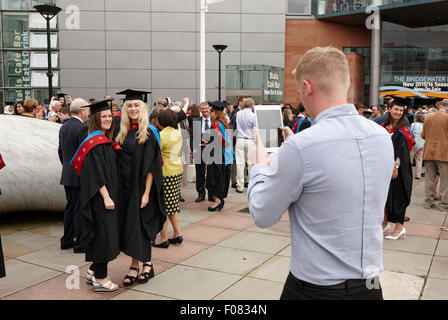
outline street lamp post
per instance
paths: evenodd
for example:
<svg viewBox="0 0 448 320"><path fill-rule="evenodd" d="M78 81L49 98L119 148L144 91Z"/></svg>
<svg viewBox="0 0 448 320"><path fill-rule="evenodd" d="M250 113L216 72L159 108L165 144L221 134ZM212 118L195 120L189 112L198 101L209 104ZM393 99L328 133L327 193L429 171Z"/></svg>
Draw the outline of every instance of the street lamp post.
<svg viewBox="0 0 448 320"><path fill-rule="evenodd" d="M51 39L50 24L50 20L54 18L62 9L56 6L50 5L38 5L33 8L40 13L44 17L46 21L47 35L47 42L48 64L48 70L47 74L48 78L49 94L49 102L53 95L53 81L52 83L53 75L52 69L51 48Z"/></svg>
<svg viewBox="0 0 448 320"><path fill-rule="evenodd" d="M221 53L229 46L225 45L213 45L213 48L218 52L219 58L219 66L218 79L218 83L219 95L218 100L221 101Z"/></svg>

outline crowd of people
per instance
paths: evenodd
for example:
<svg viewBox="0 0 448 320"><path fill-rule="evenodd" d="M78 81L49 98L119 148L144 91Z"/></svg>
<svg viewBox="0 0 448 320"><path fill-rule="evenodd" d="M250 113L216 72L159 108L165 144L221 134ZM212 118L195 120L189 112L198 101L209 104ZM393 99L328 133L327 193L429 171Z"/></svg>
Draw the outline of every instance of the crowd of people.
<svg viewBox="0 0 448 320"><path fill-rule="evenodd" d="M365 270L360 270L352 255L345 256L348 247L353 248L359 239L353 230L363 230L371 247L365 259L376 262L378 242L375 221L382 223L383 236L391 241L405 237L406 210L410 203L414 179L421 179L423 160L425 167L425 208L435 208L435 200L440 200L439 210L448 210L448 99L434 105L410 108L403 98L390 98L385 105L368 108L361 104L348 104L343 93L348 87L348 66L343 54L336 49L318 48L321 69L307 67L307 54L296 69L296 79L300 85L301 103L296 107L290 104L282 105L285 144L276 155L276 164L281 170L269 170L270 161L260 144L254 112L255 102L251 97L239 97L237 106L218 101L193 104L188 97L181 101L173 101L169 98L158 98L152 107L147 106L149 92L128 89L117 94L125 94L121 107L108 96L101 101L65 98L64 94L52 98L48 109L34 98L5 107L4 113L61 123L58 152L63 168L60 183L65 189L67 204L64 214L64 234L61 240L61 250L73 249L74 253L85 253L87 261L92 262L87 272L87 280L98 294L116 292L119 287L108 278L108 264L122 252L131 258L129 269L124 276L123 283L126 288L136 283L145 283L155 275L152 259L152 247L168 249L170 245L181 245L184 241L179 221L181 189L185 179L185 166L195 164L197 202L210 201L209 212L222 211L231 186L240 194L247 188L251 212L257 225L264 227L274 224L288 208L290 212L294 249L304 252L293 253L291 268L282 299L297 298L297 287L307 283L326 290L342 279L359 286L354 270L366 277ZM331 276L316 265L316 261L328 263L335 269ZM320 76L333 76L337 87L334 91ZM380 299L381 292L361 292L361 297ZM346 239L335 236L333 230L351 230ZM339 261L345 261L353 266L349 271ZM172 225L173 235L168 236L168 221ZM358 221L360 207L366 220ZM311 245L318 238L322 235L319 247ZM415 158L416 171L412 173L412 162ZM395 223L394 231L389 223Z"/></svg>

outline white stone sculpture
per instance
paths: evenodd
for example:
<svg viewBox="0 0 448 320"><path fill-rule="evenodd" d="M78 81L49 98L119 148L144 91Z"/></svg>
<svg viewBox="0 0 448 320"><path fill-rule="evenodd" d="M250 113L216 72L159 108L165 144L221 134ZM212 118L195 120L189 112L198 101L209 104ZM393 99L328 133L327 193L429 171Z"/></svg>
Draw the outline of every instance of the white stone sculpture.
<svg viewBox="0 0 448 320"><path fill-rule="evenodd" d="M64 212L66 201L64 188L59 184L62 168L58 155L58 135L61 125L47 121L18 116L0 114L0 152L6 165L0 172L0 188L2 192L0 199L0 214L22 211L33 211Z"/></svg>

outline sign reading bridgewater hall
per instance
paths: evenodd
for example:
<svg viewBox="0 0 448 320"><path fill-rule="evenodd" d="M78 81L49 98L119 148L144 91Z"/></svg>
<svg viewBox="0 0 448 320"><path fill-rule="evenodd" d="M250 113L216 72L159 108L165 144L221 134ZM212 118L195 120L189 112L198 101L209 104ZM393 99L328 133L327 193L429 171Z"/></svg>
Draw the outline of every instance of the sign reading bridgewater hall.
<svg viewBox="0 0 448 320"><path fill-rule="evenodd" d="M399 83L404 87L417 90L440 91L448 91L448 76L441 76L443 75L434 76L428 75L430 76L394 76L394 82Z"/></svg>

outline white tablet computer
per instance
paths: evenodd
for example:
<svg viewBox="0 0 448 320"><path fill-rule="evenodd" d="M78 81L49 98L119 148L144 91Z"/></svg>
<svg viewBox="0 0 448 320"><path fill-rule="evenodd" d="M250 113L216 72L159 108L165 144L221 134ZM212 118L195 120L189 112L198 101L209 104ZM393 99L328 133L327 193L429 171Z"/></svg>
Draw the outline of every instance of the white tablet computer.
<svg viewBox="0 0 448 320"><path fill-rule="evenodd" d="M283 141L283 135L279 128L283 127L282 113L280 105L258 105L254 108L256 119L256 125L258 129L262 142L265 148L268 153L272 153L277 151Z"/></svg>

